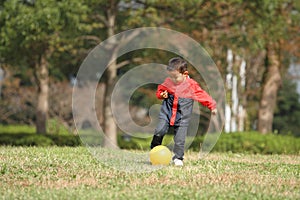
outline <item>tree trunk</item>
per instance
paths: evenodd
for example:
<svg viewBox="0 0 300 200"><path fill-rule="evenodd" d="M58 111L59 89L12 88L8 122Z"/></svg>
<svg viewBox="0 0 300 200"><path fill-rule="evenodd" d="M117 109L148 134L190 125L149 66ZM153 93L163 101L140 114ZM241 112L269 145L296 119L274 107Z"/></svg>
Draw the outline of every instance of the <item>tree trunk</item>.
<svg viewBox="0 0 300 200"><path fill-rule="evenodd" d="M45 56L41 56L40 60L36 63L36 67L35 71L36 75L38 90L38 94L36 116L36 132L39 134L44 134L48 131L46 131L46 126L48 111L48 93L49 87L48 83L49 81L47 63Z"/></svg>
<svg viewBox="0 0 300 200"><path fill-rule="evenodd" d="M247 58L246 73L246 82L245 91L243 97L243 104L246 110L245 109L246 119L246 125L245 130L247 131L252 130L252 129L254 125L257 129L256 125L258 124L252 122L254 118L257 119L258 113L257 104L253 104L261 93L262 88L261 90L259 87L257 83L262 81L263 74L265 70L264 69L264 63L266 56L266 50L260 50L257 52L252 52L250 53L254 54Z"/></svg>
<svg viewBox="0 0 300 200"><path fill-rule="evenodd" d="M103 146L109 148L118 148L117 139L117 126L115 123L112 112L111 107L111 97L117 75L117 65L116 60L113 60L113 61L107 69L106 74L105 91L104 104L103 108L104 112L104 132L106 137L105 137L103 142ZM108 8L107 13L108 37L110 37L114 35L115 24L116 12L116 5L114 1L110 1L109 10ZM113 55L112 54L112 59L114 59Z"/></svg>
<svg viewBox="0 0 300 200"><path fill-rule="evenodd" d="M266 75L263 87L258 114L258 131L264 134L272 132L272 127L274 111L276 106L277 97L277 93L281 83L280 64L279 55L277 54L275 45L270 44L268 47L267 52L267 68Z"/></svg>
<svg viewBox="0 0 300 200"><path fill-rule="evenodd" d="M104 132L106 137L105 137L103 142L103 146L109 148L116 148L118 147L117 140L117 127L114 120L111 108L111 98L112 92L114 88L114 82L116 78L116 71L112 64L111 66L110 64L109 68L106 73L106 80L107 78L106 84L104 102Z"/></svg>

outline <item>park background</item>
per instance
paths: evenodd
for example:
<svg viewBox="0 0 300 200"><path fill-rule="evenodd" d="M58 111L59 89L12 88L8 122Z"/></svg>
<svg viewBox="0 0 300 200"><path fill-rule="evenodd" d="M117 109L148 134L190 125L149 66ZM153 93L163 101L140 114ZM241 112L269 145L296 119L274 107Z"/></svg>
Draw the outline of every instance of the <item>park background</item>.
<svg viewBox="0 0 300 200"><path fill-rule="evenodd" d="M179 31L194 39L208 52L221 73L226 90L226 105L222 111L225 115L225 122L223 132L213 151L217 152L267 154L274 155L282 154L289 157L276 157L278 164L271 157L271 161L283 171L272 170L269 164L263 167L276 175L287 173L285 178L291 180L271 189L266 197L283 197L275 190L287 192L287 198L294 199L299 181L299 167L297 170L300 148L300 104L299 100L300 54L300 2L295 0L271 0L259 1L235 0L223 1L189 0L185 1L127 0L116 1L92 0L75 1L71 0L1 0L0 5L0 144L4 145L1 149L1 173L5 180L3 188L12 188L25 185L34 186L34 181L40 182L42 172L32 167L34 175L11 166L24 166L11 158L23 156L31 160L33 155L42 154L40 162L50 162L44 156L49 151L54 153L60 145L65 152L82 154L81 141L75 128L72 113L72 95L73 87L81 87L76 77L77 72L84 59L93 48L106 39L120 32L141 27L161 27ZM128 71L139 65L147 63L166 63L174 54L156 49L142 49L123 55L107 69L104 76L100 79L96 94L97 116L107 138L122 149L141 150L149 150L149 140L128 137L120 131L111 116L110 105L110 90L118 79ZM132 97L130 106L133 119L140 124L149 121L147 109L155 103L160 103L155 96L156 85L151 84L139 88ZM197 136L191 146L190 150L197 152L203 139L210 117L209 111L200 106L200 114L207 120L201 120ZM225 163L218 164L216 160L228 159L234 162L241 154L224 154L226 158L221 156L200 164L207 169L215 168L226 171ZM85 175L72 177L76 167L65 177L79 179L79 184L96 186L95 182L81 182ZM190 76L195 79L205 88L205 83L197 71L190 67ZM28 186L29 194L47 196L48 192L43 190L37 191ZM258 185L258 190L253 189L253 195L263 191L264 186L270 184L262 181L263 185ZM137 187L138 177L131 178L129 182ZM258 159L261 165L267 159L259 155L255 158L251 159ZM53 169L46 167L49 176L43 178L49 181ZM112 179L112 184L117 186L124 189L117 180ZM57 158L55 166L66 167ZM13 197L15 192L10 190L4 196ZM18 147L13 146L37 146L41 149ZM82 127L88 129L91 125L87 120ZM110 175L105 177L113 176L117 179L121 176L126 179L127 175ZM159 173L157 178L173 179ZM194 167L200 162L194 160L189 167ZM63 175L53 172L58 181ZM56 190L52 195L67 195ZM253 170L252 166L242 163L243 167ZM65 149L66 146L73 146L75 150ZM233 183L240 192L239 183ZM107 143L103 141L103 146L112 147ZM40 184L45 188L54 186ZM211 191L222 190L220 186ZM67 162L74 162L69 158L65 158ZM241 169L233 167L233 172ZM285 190L285 184L291 191ZM95 177L98 173L90 172ZM17 195L24 193L21 189ZM178 173L173 171L179 180ZM74 195L76 189L70 191ZM213 196L214 192L206 193ZM87 166L82 167L88 171ZM53 146L52 150L47 147Z"/></svg>

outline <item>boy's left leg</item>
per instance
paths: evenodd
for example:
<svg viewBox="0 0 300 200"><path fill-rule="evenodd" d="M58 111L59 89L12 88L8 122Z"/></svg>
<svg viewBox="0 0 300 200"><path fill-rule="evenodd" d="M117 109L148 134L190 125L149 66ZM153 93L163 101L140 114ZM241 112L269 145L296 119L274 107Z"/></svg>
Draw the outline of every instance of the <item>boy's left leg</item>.
<svg viewBox="0 0 300 200"><path fill-rule="evenodd" d="M184 149L185 141L187 133L188 127L175 126L174 129L175 134L174 137L174 143L175 143L173 151L175 155L174 154L173 160L177 159L182 160L183 160L184 153Z"/></svg>

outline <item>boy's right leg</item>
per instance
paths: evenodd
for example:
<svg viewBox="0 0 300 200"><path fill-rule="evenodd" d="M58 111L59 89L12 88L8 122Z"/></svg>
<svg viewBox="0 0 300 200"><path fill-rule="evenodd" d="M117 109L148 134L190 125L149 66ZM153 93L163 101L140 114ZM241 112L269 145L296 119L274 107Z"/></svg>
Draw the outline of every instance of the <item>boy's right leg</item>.
<svg viewBox="0 0 300 200"><path fill-rule="evenodd" d="M162 144L162 142L164 135L168 132L169 126L169 125L166 120L160 119L160 120L155 130L153 138L151 144L150 149L154 148L154 147Z"/></svg>
<svg viewBox="0 0 300 200"><path fill-rule="evenodd" d="M185 143L188 127L186 127L176 126L174 129L175 133L174 138L174 146L173 150L174 154L175 154L173 159L176 159L183 160L184 153L184 149Z"/></svg>

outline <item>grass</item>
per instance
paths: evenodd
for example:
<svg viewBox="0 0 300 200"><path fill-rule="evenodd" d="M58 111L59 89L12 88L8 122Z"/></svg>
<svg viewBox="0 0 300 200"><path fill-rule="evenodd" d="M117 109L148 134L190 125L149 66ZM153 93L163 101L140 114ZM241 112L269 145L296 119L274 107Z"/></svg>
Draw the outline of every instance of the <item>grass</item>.
<svg viewBox="0 0 300 200"><path fill-rule="evenodd" d="M108 166L94 157L87 148L81 147L0 147L0 199L300 199L300 155L263 155L220 153L212 153L203 159L198 160L198 153L192 152L186 152L185 166L181 168L170 166L148 172L133 173L115 169ZM110 165L117 165L124 151L110 151ZM138 168L151 167L146 161L138 163L128 159L128 165L134 165Z"/></svg>

